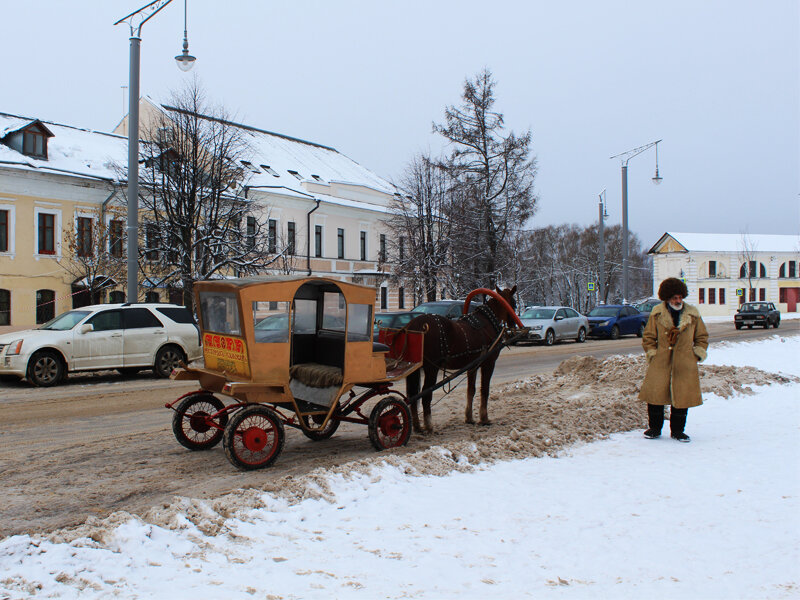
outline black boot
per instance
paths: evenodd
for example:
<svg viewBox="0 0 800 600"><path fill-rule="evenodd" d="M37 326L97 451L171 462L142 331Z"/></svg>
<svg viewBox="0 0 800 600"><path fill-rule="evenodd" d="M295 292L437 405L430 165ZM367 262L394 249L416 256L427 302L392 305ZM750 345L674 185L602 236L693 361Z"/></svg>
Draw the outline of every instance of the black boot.
<svg viewBox="0 0 800 600"><path fill-rule="evenodd" d="M672 407L671 412L670 423L671 437L681 442L687 443L691 441L690 437L684 433L684 430L687 418L688 409L681 409Z"/></svg>
<svg viewBox="0 0 800 600"><path fill-rule="evenodd" d="M644 433L644 438L653 439L660 437L664 419L664 406L660 405L648 404L648 416L649 428Z"/></svg>

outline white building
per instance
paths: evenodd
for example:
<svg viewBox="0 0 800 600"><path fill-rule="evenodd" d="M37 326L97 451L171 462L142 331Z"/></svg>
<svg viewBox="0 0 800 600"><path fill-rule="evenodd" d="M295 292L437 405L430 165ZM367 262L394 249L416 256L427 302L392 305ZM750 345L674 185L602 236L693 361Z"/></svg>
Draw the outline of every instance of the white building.
<svg viewBox="0 0 800 600"><path fill-rule="evenodd" d="M764 300L774 302L781 312L796 312L800 303L800 235L713 234L666 232L648 252L653 258L654 296L661 281L668 277L678 277L685 281L689 291L688 302L697 306L703 316L733 315L740 304L746 301Z"/></svg>

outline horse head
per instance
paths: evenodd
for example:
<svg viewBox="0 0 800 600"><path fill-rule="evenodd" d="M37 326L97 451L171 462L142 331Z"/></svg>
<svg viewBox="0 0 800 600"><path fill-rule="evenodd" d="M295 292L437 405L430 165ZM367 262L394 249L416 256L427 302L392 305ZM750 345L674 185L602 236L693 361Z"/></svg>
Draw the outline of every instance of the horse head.
<svg viewBox="0 0 800 600"><path fill-rule="evenodd" d="M517 290L516 284L513 288L507 288L502 290L496 286L496 291L500 297L504 299L506 303L501 302L491 296L486 305L490 307L501 322L505 322L509 328L515 328L516 324L513 318L514 313L516 309L515 295ZM509 312L508 307L512 310Z"/></svg>

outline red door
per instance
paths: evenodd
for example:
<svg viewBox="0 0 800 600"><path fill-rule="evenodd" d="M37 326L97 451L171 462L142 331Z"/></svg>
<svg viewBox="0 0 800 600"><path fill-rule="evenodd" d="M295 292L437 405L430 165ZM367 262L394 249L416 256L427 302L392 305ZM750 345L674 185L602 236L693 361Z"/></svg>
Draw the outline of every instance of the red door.
<svg viewBox="0 0 800 600"><path fill-rule="evenodd" d="M789 312L797 312L797 305L800 300L800 288L784 288L786 296L787 310Z"/></svg>

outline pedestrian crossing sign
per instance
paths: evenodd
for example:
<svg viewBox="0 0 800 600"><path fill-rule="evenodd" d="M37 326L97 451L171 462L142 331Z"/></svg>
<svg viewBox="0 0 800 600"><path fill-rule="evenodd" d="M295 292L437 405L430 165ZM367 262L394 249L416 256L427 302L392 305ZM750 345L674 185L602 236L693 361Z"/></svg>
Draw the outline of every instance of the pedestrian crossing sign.
<svg viewBox="0 0 800 600"><path fill-rule="evenodd" d="M742 288L738 288L737 287L736 292L737 297L740 297L744 295L744 289Z"/></svg>
<svg viewBox="0 0 800 600"><path fill-rule="evenodd" d="M590 292L595 291L595 283L593 282L588 282L587 285L587 290Z"/></svg>

